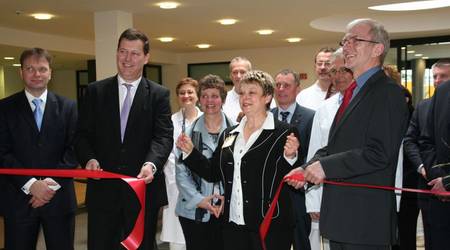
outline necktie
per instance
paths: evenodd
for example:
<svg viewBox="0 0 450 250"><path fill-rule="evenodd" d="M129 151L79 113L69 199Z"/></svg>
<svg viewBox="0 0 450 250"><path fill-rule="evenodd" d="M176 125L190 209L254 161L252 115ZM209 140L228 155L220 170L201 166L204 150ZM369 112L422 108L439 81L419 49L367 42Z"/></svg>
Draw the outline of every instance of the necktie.
<svg viewBox="0 0 450 250"><path fill-rule="evenodd" d="M281 116L282 116L282 120L280 121L284 122L287 122L287 117L289 116L290 112L286 111L287 112L280 112Z"/></svg>
<svg viewBox="0 0 450 250"><path fill-rule="evenodd" d="M130 84L123 84L127 89L126 95L124 101L120 115L121 135L121 140L123 143L123 140L127 123L128 118L132 103L131 96L131 89L132 85Z"/></svg>
<svg viewBox="0 0 450 250"><path fill-rule="evenodd" d="M353 92L356 87L356 81L353 81L347 89L345 90L343 100L338 110L336 119L336 123L338 123L342 117L343 114L345 110L349 104L353 94Z"/></svg>
<svg viewBox="0 0 450 250"><path fill-rule="evenodd" d="M36 98L32 100L33 105L34 103L35 108L33 113L34 115L35 121L39 131L40 131L43 117L43 113L41 107L42 100L38 98Z"/></svg>

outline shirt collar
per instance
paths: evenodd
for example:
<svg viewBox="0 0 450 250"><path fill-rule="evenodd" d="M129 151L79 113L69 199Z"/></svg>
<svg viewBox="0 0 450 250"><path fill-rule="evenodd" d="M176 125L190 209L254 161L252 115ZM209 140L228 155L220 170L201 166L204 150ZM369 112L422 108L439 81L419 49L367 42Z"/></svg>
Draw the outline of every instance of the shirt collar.
<svg viewBox="0 0 450 250"><path fill-rule="evenodd" d="M296 102L293 102L286 110L280 107L279 108L279 112L289 112L289 114L293 114L295 111L296 106Z"/></svg>
<svg viewBox="0 0 450 250"><path fill-rule="evenodd" d="M137 80L130 82L125 81L118 73L117 77L119 86L122 86L122 84L131 84L133 88L134 87L137 87L140 82L142 78L142 76L137 79Z"/></svg>
<svg viewBox="0 0 450 250"><path fill-rule="evenodd" d="M45 91L40 95L42 96L36 97L35 97L25 89L25 94L27 99L31 106L33 99L41 99L42 101L42 103L46 103L48 91L46 88Z"/></svg>
<svg viewBox="0 0 450 250"><path fill-rule="evenodd" d="M266 114L267 115L265 120L263 124L260 129L263 130L273 130L275 127L273 115L271 112L267 111ZM245 116L244 116L238 126L229 133L243 133L243 130L245 125L247 121L247 117Z"/></svg>
<svg viewBox="0 0 450 250"><path fill-rule="evenodd" d="M382 69L378 66L375 67L371 68L358 77L356 80L357 85L358 89L362 87L370 77L376 73L378 71Z"/></svg>

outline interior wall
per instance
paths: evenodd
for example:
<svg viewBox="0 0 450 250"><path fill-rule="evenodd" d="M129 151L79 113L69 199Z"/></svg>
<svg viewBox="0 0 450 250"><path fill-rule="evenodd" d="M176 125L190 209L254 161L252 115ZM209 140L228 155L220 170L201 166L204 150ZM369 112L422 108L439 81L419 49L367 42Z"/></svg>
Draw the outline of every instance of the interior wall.
<svg viewBox="0 0 450 250"><path fill-rule="evenodd" d="M4 66L4 82L5 80L4 96L6 97L11 95L22 90L23 90L23 84L19 74L19 69L18 67L8 66Z"/></svg>

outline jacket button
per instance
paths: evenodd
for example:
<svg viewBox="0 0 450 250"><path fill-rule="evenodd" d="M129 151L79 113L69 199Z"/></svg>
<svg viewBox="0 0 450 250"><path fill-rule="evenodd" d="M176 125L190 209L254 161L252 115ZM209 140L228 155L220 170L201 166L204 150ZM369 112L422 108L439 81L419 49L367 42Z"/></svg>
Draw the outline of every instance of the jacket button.
<svg viewBox="0 0 450 250"><path fill-rule="evenodd" d="M242 181L243 184L247 184L247 181L245 180Z"/></svg>
<svg viewBox="0 0 450 250"><path fill-rule="evenodd" d="M245 200L245 203L249 203L248 200Z"/></svg>

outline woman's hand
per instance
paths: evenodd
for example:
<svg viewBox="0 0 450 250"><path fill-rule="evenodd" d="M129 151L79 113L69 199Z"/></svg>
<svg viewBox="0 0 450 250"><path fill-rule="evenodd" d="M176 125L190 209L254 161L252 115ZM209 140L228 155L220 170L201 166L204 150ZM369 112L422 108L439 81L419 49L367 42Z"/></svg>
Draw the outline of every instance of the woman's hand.
<svg viewBox="0 0 450 250"><path fill-rule="evenodd" d="M178 138L176 142L176 146L183 152L189 155L192 151L194 147L192 141L190 137L183 133L178 137Z"/></svg>
<svg viewBox="0 0 450 250"><path fill-rule="evenodd" d="M212 214L218 219L223 210L224 198L225 197L217 194L213 194L204 198L197 206L197 207L202 208L208 211ZM212 204L213 199L217 199L221 202L218 202L218 205L212 205Z"/></svg>
<svg viewBox="0 0 450 250"><path fill-rule="evenodd" d="M287 137L287 139L284 148L284 154L287 158L291 159L295 157L297 153L299 146L300 145L298 140L294 133L290 133Z"/></svg>

